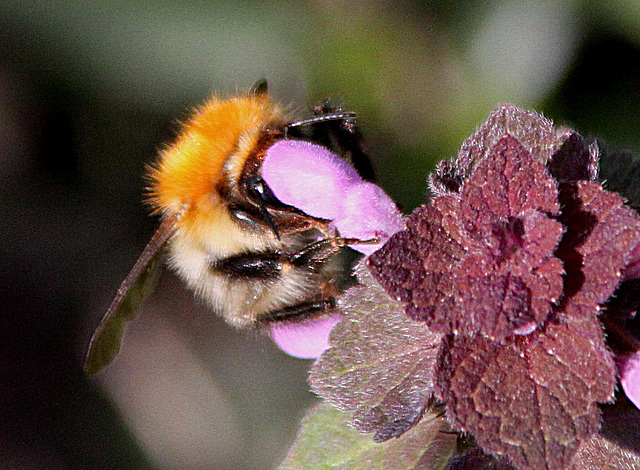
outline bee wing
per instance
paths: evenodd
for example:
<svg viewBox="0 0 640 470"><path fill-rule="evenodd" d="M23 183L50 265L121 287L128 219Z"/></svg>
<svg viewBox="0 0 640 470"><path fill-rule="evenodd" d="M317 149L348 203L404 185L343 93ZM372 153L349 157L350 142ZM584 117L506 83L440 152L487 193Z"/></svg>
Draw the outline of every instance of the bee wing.
<svg viewBox="0 0 640 470"><path fill-rule="evenodd" d="M126 323L134 318L138 311L143 300L155 290L163 262L163 248L169 238L173 235L178 215L164 220L151 239L127 276L121 284L109 308L94 333L90 342L84 365L85 373L90 374L96 373L113 361L119 350Z"/></svg>

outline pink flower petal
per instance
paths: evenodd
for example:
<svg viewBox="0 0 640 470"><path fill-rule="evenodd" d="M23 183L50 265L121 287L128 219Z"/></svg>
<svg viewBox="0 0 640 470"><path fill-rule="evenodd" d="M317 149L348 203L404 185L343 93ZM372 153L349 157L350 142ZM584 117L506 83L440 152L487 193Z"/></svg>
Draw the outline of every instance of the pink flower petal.
<svg viewBox="0 0 640 470"><path fill-rule="evenodd" d="M278 199L284 203L295 207L314 217L332 220L335 226L343 237L367 240L378 237L381 242L374 244L354 244L353 248L367 255L379 249L390 236L403 228L402 216L395 204L382 189L373 183L365 182L350 165L323 147L306 141L290 140L282 140L268 148L262 166L262 177Z"/></svg>
<svg viewBox="0 0 640 470"><path fill-rule="evenodd" d="M300 323L274 323L270 325L272 338L278 347L286 353L294 357L305 359L318 358L329 346L329 334L334 325L340 321L342 317L338 314L334 314L311 319Z"/></svg>
<svg viewBox="0 0 640 470"><path fill-rule="evenodd" d="M620 359L619 367L621 378L621 384L626 395L632 401L636 407L640 409L640 351Z"/></svg>
<svg viewBox="0 0 640 470"><path fill-rule="evenodd" d="M267 149L266 155L262 165L262 176L277 198L284 203L295 207L315 217L333 220L342 217L344 193L348 187L361 180L355 169L325 148L321 146L304 141L294 140L284 140L275 143Z"/></svg>
<svg viewBox="0 0 640 470"><path fill-rule="evenodd" d="M395 233L403 228L402 215L393 201L381 188L372 183L364 182L353 185L348 189L344 201L344 214L342 218L334 222L341 236L349 238L357 238L363 240L379 237L380 242L375 244L356 244L351 247L367 255L371 254L378 249Z"/></svg>

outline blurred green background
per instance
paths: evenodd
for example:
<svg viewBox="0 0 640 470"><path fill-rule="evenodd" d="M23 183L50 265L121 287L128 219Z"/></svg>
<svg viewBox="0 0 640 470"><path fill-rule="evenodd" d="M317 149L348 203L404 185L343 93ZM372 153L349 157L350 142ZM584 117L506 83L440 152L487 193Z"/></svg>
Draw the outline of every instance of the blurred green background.
<svg viewBox="0 0 640 470"><path fill-rule="evenodd" d="M426 199L426 175L437 160L454 155L458 146L497 104L509 102L543 111L550 119L605 138L611 146L640 151L640 1L435 1L431 2L327 1L216 2L212 1L60 1L0 0L0 469L273 469L286 453L304 411L314 400L305 383L309 362L286 357L262 336L230 329L193 298L170 273L138 322L131 328L118 361L104 373L87 381L81 370L82 358L92 331L126 273L149 238L156 221L148 216L142 201L144 167L176 132L176 123L214 90L224 96L248 89L258 78L267 77L273 97L301 111L329 96L341 100L348 109L356 111L382 186L408 211Z"/></svg>

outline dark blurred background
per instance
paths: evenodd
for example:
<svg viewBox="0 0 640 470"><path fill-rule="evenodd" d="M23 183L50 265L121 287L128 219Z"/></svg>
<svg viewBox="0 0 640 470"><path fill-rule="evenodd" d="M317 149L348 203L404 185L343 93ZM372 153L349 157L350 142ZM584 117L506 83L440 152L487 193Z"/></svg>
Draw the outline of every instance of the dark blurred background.
<svg viewBox="0 0 640 470"><path fill-rule="evenodd" d="M450 156L496 104L510 102L539 110L556 121L604 138L610 145L640 151L640 3L634 0L602 2L584 0L383 2L313 1L236 2L144 0L55 1L0 0L0 469L273 469L286 453L305 409L314 401L305 384L309 362L286 357L264 337L231 329L195 300L170 273L128 333L120 359L97 378L86 379L80 368L90 335L124 277L153 231L155 223L142 203L144 167L176 132L176 122L215 90L223 96L247 89L260 77L268 78L273 97L302 111L327 97L342 99L346 107L357 112L382 185L408 211L426 199L426 175L438 159Z"/></svg>

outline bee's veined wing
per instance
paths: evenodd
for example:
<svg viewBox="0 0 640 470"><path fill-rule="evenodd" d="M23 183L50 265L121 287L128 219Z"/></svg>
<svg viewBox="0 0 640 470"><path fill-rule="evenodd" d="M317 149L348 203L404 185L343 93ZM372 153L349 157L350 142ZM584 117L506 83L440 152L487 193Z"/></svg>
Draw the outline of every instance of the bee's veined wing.
<svg viewBox="0 0 640 470"><path fill-rule="evenodd" d="M84 369L86 374L95 374L112 362L119 351L122 338L126 324L135 317L143 300L155 290L163 262L163 248L167 241L173 234L179 215L164 220L147 245L129 273L120 286L115 297L92 337L85 360Z"/></svg>

